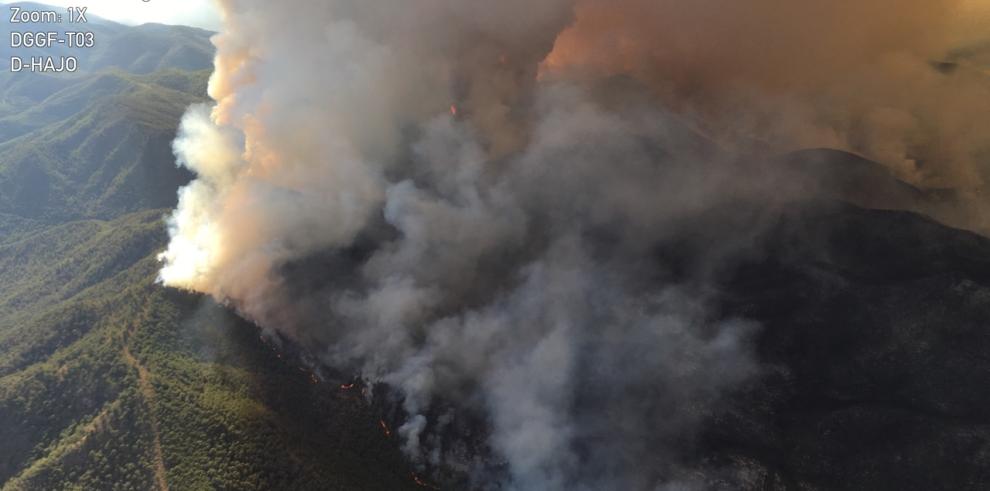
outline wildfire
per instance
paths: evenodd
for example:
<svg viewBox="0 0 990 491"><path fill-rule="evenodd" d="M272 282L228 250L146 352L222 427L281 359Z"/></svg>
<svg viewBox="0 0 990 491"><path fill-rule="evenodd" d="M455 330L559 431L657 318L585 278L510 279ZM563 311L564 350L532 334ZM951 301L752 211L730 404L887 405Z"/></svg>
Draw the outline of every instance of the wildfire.
<svg viewBox="0 0 990 491"><path fill-rule="evenodd" d="M286 361L286 359L280 351L278 347L273 344L269 339L264 336L259 336L259 340L274 353L279 360ZM296 366L297 370L303 374L307 375L311 383L315 385L320 383L321 381L320 377L313 371L303 366Z"/></svg>
<svg viewBox="0 0 990 491"><path fill-rule="evenodd" d="M348 390L352 389L355 387L355 383L351 383L349 384L344 384L340 385L340 389L345 391Z"/></svg>
<svg viewBox="0 0 990 491"><path fill-rule="evenodd" d="M414 473L411 473L411 476L414 482L421 487L429 488L430 489L439 490L440 488L434 485L430 484L426 482Z"/></svg>
<svg viewBox="0 0 990 491"><path fill-rule="evenodd" d="M456 104L452 104L450 107L450 113L451 115L456 117L458 114L458 108Z"/></svg>
<svg viewBox="0 0 990 491"><path fill-rule="evenodd" d="M383 432L386 437L390 437L391 436L391 432L384 420L380 420L379 423L380 427L382 428Z"/></svg>

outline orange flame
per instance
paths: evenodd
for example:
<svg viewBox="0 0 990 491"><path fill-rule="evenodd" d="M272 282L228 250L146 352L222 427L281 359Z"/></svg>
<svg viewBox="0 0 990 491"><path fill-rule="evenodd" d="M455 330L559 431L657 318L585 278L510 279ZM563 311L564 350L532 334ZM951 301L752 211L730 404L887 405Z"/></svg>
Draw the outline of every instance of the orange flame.
<svg viewBox="0 0 990 491"><path fill-rule="evenodd" d="M435 490L439 490L441 489L437 486L427 483L414 473L411 473L411 476L414 482L421 487L429 488Z"/></svg>
<svg viewBox="0 0 990 491"><path fill-rule="evenodd" d="M451 115L456 117L458 114L458 107L454 104L453 103L450 107L450 113Z"/></svg>
<svg viewBox="0 0 990 491"><path fill-rule="evenodd" d="M349 390L355 387L355 384L353 383L349 384L342 384L340 387L341 390Z"/></svg>
<svg viewBox="0 0 990 491"><path fill-rule="evenodd" d="M379 423L382 429L384 434L387 438L391 436L391 432L384 420L380 420Z"/></svg>

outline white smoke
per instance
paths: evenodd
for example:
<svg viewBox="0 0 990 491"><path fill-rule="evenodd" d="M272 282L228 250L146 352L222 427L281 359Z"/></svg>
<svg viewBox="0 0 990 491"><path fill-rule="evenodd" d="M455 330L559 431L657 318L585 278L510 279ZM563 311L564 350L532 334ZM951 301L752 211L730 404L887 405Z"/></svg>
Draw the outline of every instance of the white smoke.
<svg viewBox="0 0 990 491"><path fill-rule="evenodd" d="M640 81L568 79L565 71L537 80L561 32L573 33L575 0L294 1L223 0L224 28L214 41L219 51L209 93L217 105L190 109L174 147L180 162L197 173L198 179L181 191L179 205L169 222L171 240L160 276L165 284L211 294L266 327L277 329L318 354L323 362L397 389L408 418L398 429L409 457L420 465L457 467L471 473L472 486L517 489L670 489L695 485L675 443L689 438L726 393L758 372L746 340L757 327L710 310L711 279L725 259L751 246L748 233L734 233L702 246L700 266L678 275L656 244L703 228L698 224L740 198L778 205L791 196L772 176L755 175L735 165L739 156L722 154L658 102L655 90L640 90L658 77L656 68L619 70L610 62L604 75L632 75ZM439 401L481 415L491 430L487 444L505 465L505 475L483 472L444 439L444 420L430 412ZM917 130L896 108L868 113L891 132ZM571 52L550 57L556 64L585 69L597 65ZM786 115L801 121L819 113L802 102ZM765 218L757 216L744 229L757 236ZM903 147L873 149L903 157ZM618 10L641 3L633 0L615 3ZM897 140L899 133L867 140Z"/></svg>

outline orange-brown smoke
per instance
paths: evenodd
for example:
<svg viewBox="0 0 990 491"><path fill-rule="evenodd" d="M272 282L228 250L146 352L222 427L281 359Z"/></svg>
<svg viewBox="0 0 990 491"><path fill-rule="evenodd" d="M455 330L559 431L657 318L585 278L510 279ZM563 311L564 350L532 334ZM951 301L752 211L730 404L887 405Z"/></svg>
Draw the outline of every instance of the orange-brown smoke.
<svg viewBox="0 0 990 491"><path fill-rule="evenodd" d="M732 89L750 88L768 92L803 90L840 80L864 64L875 63L892 53L910 53L926 58L943 54L949 26L962 0L816 0L797 2L789 0L619 0L586 0L577 7L575 23L559 36L553 52L547 59L548 67L579 67L599 73L630 74L677 94L689 96Z"/></svg>
<svg viewBox="0 0 990 491"><path fill-rule="evenodd" d="M553 51L542 64L543 77L631 77L648 86L670 107L699 118L699 125L727 144L758 143L778 152L810 146L837 147L858 152L887 164L899 177L923 186L974 190L984 187L990 172L983 158L990 135L990 89L985 66L975 66L956 54L987 26L985 2L973 0L817 0L797 2L786 0L584 0L576 7L576 21L558 37ZM934 62L955 62L937 70Z"/></svg>

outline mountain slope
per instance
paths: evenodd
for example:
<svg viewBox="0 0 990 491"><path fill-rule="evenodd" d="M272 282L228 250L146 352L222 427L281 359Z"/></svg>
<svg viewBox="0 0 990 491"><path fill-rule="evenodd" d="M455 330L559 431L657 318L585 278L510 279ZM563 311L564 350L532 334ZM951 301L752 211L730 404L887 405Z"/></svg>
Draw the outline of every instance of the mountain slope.
<svg viewBox="0 0 990 491"><path fill-rule="evenodd" d="M382 433L364 402L312 381L309 372L285 362L280 355L258 340L258 331L207 301L162 289L152 282L157 264L149 255L113 277L54 307L52 313L25 320L21 332L32 336L8 338L6 350L24 350L16 341L30 342L34 359L5 364L8 374L0 377L0 435L5 441L0 477L9 489L58 489L70 484L87 489L146 489L154 482L166 482L171 489L399 489L409 483L399 453ZM68 332L78 339L63 339ZM163 460L156 466L156 452Z"/></svg>
<svg viewBox="0 0 990 491"><path fill-rule="evenodd" d="M984 409L990 401L984 388L990 377L990 248L990 239L947 227L915 213L865 209L839 204L818 203L784 213L760 239L760 247L723 276L724 311L760 322L763 327L757 339L758 353L766 373L733 397L724 413L714 416L699 451L761 489L986 489L990 484L990 418Z"/></svg>
<svg viewBox="0 0 990 491"><path fill-rule="evenodd" d="M4 490L95 489L235 489L240 490L423 489L382 415L390 411L357 387L345 389L329 367L311 367L290 342L261 330L205 298L163 288L155 282L158 254L166 243L162 217L175 202L175 189L190 176L174 166L170 145L184 107L203 100L210 54L205 31L154 25L128 27L97 20L104 46L86 55L84 74L56 77L0 73L0 442L0 487ZM780 209L745 203L712 213L710 224L690 224L710 235L677 234L677 241L657 245L656 270L684 277L713 276L719 292L713 302L724 317L750 319L762 325L754 340L763 371L705 419L701 436L683 444L686 460L704 463L702 479L712 489L983 489L990 487L990 420L985 411L990 370L990 242L981 236L944 226L916 212L892 211L929 198L864 159L834 151L816 150L795 154L769 165L792 165L803 193L814 197ZM718 271L707 271L720 248L740 236L748 240ZM455 470L441 469L454 486L465 481ZM710 143L687 133L682 138L700 146Z"/></svg>
<svg viewBox="0 0 990 491"><path fill-rule="evenodd" d="M175 189L189 178L188 173L172 165L171 142L175 134L175 123L188 105L203 99L192 94L205 89L205 73L170 72L146 77L135 77L117 72L108 72L81 79L78 83L57 92L31 110L0 120L0 127L21 129L7 133L17 135L0 144L0 210L26 217L63 219L89 217L108 217L138 210L170 206L175 201ZM195 92L185 92L160 85L160 81L192 87ZM46 120L53 120L39 128L29 128Z"/></svg>
<svg viewBox="0 0 990 491"><path fill-rule="evenodd" d="M399 489L415 487L395 442L383 434L373 408L362 398L314 381L308 368L287 361L256 328L204 299L164 289L155 283L158 252L165 246L164 217L189 174L175 166L171 148L179 118L188 105L203 101L211 53L204 30L152 25L128 27L100 21L98 28L107 48L89 53L86 72L67 77L0 73L0 427L0 488L5 490L92 489Z"/></svg>

